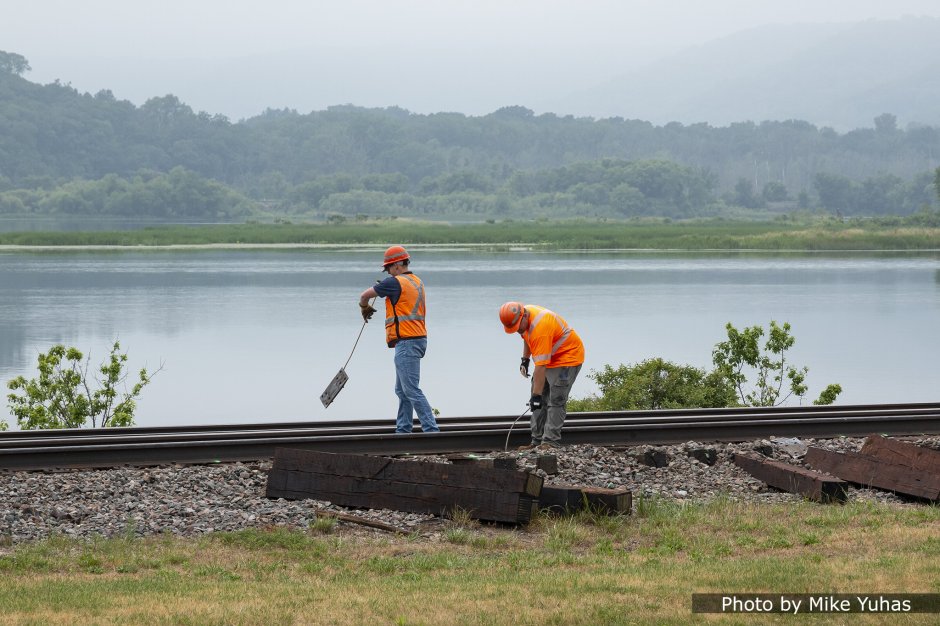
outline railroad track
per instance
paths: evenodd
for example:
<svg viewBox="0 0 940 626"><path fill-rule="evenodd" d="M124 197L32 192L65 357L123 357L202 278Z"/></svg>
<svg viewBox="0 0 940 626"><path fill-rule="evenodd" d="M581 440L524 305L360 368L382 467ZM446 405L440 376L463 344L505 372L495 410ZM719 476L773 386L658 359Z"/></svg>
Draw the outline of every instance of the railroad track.
<svg viewBox="0 0 940 626"><path fill-rule="evenodd" d="M177 463L210 463L270 459L278 446L334 452L381 454L433 454L503 450L508 445L509 449L528 442L528 416L520 418L510 433L510 427L518 416L439 417L441 433L401 435L392 434L393 423L391 419L277 423L0 432L0 470L41 470L61 468L102 468L126 465L159 465ZM779 436L821 438L843 436L940 434L940 403L715 409L696 409L570 413L564 429L564 442L609 445L674 444L689 441L710 442L732 442Z"/></svg>

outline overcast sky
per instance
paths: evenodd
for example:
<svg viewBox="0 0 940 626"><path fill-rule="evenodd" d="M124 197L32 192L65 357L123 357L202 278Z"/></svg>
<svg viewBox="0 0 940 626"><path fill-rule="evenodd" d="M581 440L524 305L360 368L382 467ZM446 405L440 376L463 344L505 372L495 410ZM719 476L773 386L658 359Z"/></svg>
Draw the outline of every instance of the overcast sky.
<svg viewBox="0 0 940 626"><path fill-rule="evenodd" d="M412 105L412 110L455 105L457 99L428 100L419 87L433 82L434 72L466 72L487 75L494 90L507 90L503 98L525 100L525 89L535 89L560 76L577 89L630 68L630 64L752 27L773 23L842 22L924 15L940 17L938 0L335 0L1 0L0 49L24 55L34 68L25 78L42 84L58 79L82 91L112 90L117 97L139 104L148 97L173 93L197 109L236 117L259 112L266 106L305 109L349 102L365 106ZM255 59L262 67L266 58L281 66L286 54L315 53L320 55L318 72L329 62L345 70L309 76L330 87L320 89L318 99L299 89L278 91L276 81L302 80L304 75L267 72L268 85L244 85L236 93L222 61ZM414 82L415 102L400 102L408 96L391 88L407 79ZM374 76L367 71L370 62L380 69ZM515 80L510 69L532 81ZM418 96L425 98L426 106L415 106ZM609 66L596 60L605 58L617 63Z"/></svg>
<svg viewBox="0 0 940 626"><path fill-rule="evenodd" d="M562 40L581 43L626 42L642 45L699 43L749 27L770 23L845 21L918 15L940 16L940 1L926 0L331 0L3 0L0 40L3 49L29 55L101 55L126 54L157 57L226 56L275 51L318 44L341 45L406 44L432 46L506 44L541 47Z"/></svg>

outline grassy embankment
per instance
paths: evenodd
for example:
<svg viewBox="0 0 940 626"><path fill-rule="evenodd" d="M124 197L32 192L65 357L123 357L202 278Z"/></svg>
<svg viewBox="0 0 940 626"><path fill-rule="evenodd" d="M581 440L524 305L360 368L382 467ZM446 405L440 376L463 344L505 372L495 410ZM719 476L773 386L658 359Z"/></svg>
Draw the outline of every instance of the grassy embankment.
<svg viewBox="0 0 940 626"><path fill-rule="evenodd" d="M679 223L609 222L576 221L564 222L511 222L453 225L397 220L338 224L261 224L149 227L137 230L104 232L22 232L0 233L0 245L49 246L149 246L235 244L279 244L386 245L390 242L451 245L458 244L522 245L548 248L583 249L774 250L940 250L940 228L892 226L858 223L847 224L823 220L805 223L708 221Z"/></svg>
<svg viewBox="0 0 940 626"><path fill-rule="evenodd" d="M659 500L639 501L635 515L614 519L585 515L574 518L541 517L526 529L508 530L457 522L436 541L396 536L357 539L336 534L332 520L318 519L307 532L274 529L215 534L195 539L160 537L143 539L123 538L85 542L62 538L0 550L0 623L57 624L513 624L682 624L691 622L816 624L823 623L935 624L936 614L824 616L760 615L717 616L691 615L691 593L940 593L940 507L923 505L900 506L853 502L843 506L806 503L757 506L718 499L710 503L681 505Z"/></svg>

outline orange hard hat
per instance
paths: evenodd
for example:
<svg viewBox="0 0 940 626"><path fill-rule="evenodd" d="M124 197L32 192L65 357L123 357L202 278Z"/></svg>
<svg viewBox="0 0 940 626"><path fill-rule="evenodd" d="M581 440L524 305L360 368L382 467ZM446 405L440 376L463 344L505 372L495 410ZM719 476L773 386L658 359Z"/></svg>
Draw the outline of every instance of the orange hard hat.
<svg viewBox="0 0 940 626"><path fill-rule="evenodd" d="M518 331L520 325L525 311L524 306L521 302L510 301L501 305L499 313L500 321L503 323L505 332L510 334Z"/></svg>
<svg viewBox="0 0 940 626"><path fill-rule="evenodd" d="M405 248L399 245L389 247L385 252L383 264L383 268L386 268L390 265L411 258Z"/></svg>

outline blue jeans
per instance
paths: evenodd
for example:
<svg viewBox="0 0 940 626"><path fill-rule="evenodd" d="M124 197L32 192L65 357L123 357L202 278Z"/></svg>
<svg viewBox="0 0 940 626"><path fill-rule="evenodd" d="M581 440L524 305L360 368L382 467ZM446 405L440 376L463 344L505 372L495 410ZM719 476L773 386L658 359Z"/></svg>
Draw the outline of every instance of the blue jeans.
<svg viewBox="0 0 940 626"><path fill-rule="evenodd" d="M420 379L420 361L425 354L427 346L427 338L399 340L395 346L394 362L396 370L396 379L395 392L399 399L399 404L396 422L396 433L408 433L412 432L414 414L417 413L423 432L440 432L429 403L424 394L419 387Z"/></svg>

